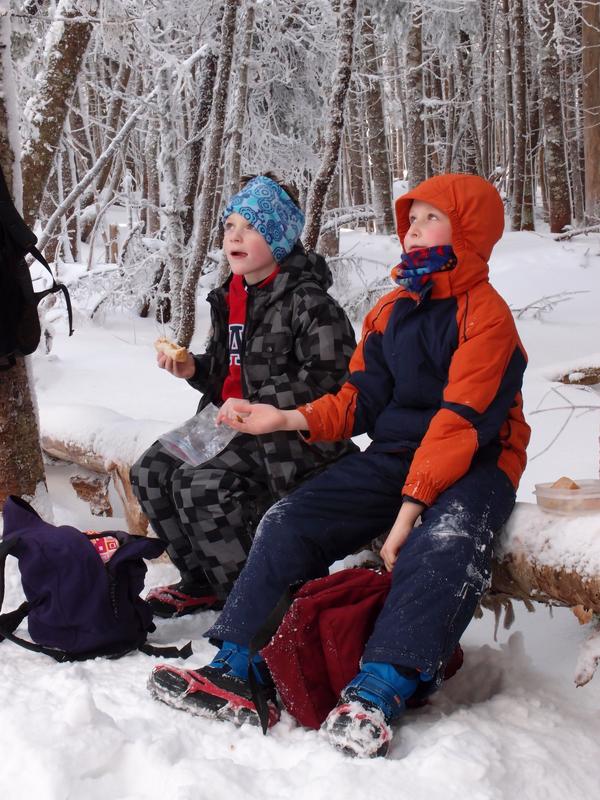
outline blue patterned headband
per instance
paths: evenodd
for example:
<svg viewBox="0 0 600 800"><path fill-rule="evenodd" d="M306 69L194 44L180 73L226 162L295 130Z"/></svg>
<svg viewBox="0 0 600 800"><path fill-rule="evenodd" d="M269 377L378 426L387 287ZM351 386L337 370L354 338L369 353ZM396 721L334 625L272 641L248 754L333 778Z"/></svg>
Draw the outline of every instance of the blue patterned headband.
<svg viewBox="0 0 600 800"><path fill-rule="evenodd" d="M300 237L304 224L304 215L283 189L276 182L265 176L257 176L247 183L245 187L230 200L223 213L223 222L233 213L237 213L244 217L263 237L271 250L276 263L281 263L291 252Z"/></svg>

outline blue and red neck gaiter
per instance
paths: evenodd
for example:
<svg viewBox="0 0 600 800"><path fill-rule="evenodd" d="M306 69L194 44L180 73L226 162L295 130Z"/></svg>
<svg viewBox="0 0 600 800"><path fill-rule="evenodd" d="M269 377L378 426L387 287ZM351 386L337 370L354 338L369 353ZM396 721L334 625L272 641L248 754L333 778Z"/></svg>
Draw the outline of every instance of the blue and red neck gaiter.
<svg viewBox="0 0 600 800"><path fill-rule="evenodd" d="M430 282L430 275L437 272L446 271L454 269L457 263L457 258L450 244L434 247L417 249L407 253L403 253L401 257L401 263L392 269L392 277L395 283L406 288L408 291L422 294Z"/></svg>

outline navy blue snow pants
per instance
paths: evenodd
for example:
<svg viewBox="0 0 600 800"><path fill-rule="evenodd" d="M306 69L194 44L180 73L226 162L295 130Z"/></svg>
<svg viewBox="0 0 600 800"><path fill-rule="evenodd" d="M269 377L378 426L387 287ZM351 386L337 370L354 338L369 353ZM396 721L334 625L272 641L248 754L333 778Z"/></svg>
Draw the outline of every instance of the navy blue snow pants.
<svg viewBox="0 0 600 800"><path fill-rule="evenodd" d="M423 511L421 524L415 527L401 549L393 570L392 588L364 650L363 660L387 662L438 675L470 622L480 596L489 585L493 535L505 523L515 503L515 491L507 476L496 465L497 449L478 452L468 473L440 495L433 505ZM246 564L238 578L220 617L205 635L216 641L230 641L247 646L285 591L291 584L327 575L329 566L390 530L401 506L401 491L413 454L366 452L345 457L271 507L260 523Z"/></svg>

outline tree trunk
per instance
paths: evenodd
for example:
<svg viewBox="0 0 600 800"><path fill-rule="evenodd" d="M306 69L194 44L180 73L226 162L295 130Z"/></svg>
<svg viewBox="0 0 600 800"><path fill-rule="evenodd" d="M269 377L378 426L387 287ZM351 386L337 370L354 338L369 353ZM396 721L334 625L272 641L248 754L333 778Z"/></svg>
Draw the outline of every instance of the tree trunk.
<svg viewBox="0 0 600 800"><path fill-rule="evenodd" d="M454 76L451 69L447 69L447 73L445 82L446 92L446 103L447 113L445 125L446 133L446 142L443 172L452 172L454 167L454 148L453 144L456 139L456 118L457 114L456 109Z"/></svg>
<svg viewBox="0 0 600 800"><path fill-rule="evenodd" d="M505 105L506 120L504 141L505 143L504 162L507 175L506 186L506 193L509 198L513 197L514 145L514 103L512 73L511 33L509 0L503 0L503 28L504 84L506 100Z"/></svg>
<svg viewBox="0 0 600 800"><path fill-rule="evenodd" d="M303 239L308 249L313 249L317 243L326 196L337 166L344 125L344 116L345 102L351 77L354 46L354 30L356 15L357 0L341 0L338 21L338 46L336 64L333 76L327 125L324 136L324 147L320 167L311 184L307 200L306 221Z"/></svg>
<svg viewBox="0 0 600 800"><path fill-rule="evenodd" d="M571 207L565 145L563 130L563 115L560 79L560 64L554 37L556 21L554 6L542 0L537 0L535 9L537 28L541 41L539 74L541 93L541 108L543 121L545 172L550 230L553 233L558 233L571 223Z"/></svg>
<svg viewBox="0 0 600 800"><path fill-rule="evenodd" d="M357 95L360 90L355 77L348 92L348 109L347 122L345 128L345 147L347 156L350 186L351 205L365 205L365 192L362 159L362 139L364 132L364 127L360 113L361 106Z"/></svg>
<svg viewBox="0 0 600 800"><path fill-rule="evenodd" d="M566 104L565 136L566 135L569 166L570 183L572 191L572 197L573 215L577 226L583 226L585 215L584 184L585 179L583 165L580 155L580 142L583 136L583 122L581 110L581 89L575 55L569 54L563 66L563 98L574 97L574 102Z"/></svg>
<svg viewBox="0 0 600 800"><path fill-rule="evenodd" d="M339 229L337 225L320 235L317 246L318 252L327 257L334 257L339 255ZM329 189L326 206L329 211L340 207L340 178L338 169L335 174Z"/></svg>
<svg viewBox="0 0 600 800"><path fill-rule="evenodd" d="M0 382L0 507L10 494L34 498L41 485L45 488L45 474L40 446L37 419L30 389L26 361L20 357L13 367L1 373Z"/></svg>
<svg viewBox="0 0 600 800"><path fill-rule="evenodd" d="M11 56L11 47L10 0L0 0L0 154L0 165L7 184L20 208L21 208L22 190L21 172L16 161L16 155L19 149L17 99L16 94L16 85Z"/></svg>
<svg viewBox="0 0 600 800"><path fill-rule="evenodd" d="M596 0L584 0L582 8L583 98L585 172L585 211L588 222L597 222L600 218L600 3Z"/></svg>
<svg viewBox="0 0 600 800"><path fill-rule="evenodd" d="M382 85L382 78L377 49L375 32L371 15L367 10L363 18L362 34L363 38L363 56L367 81L366 102L366 112L368 128L368 141L370 158L372 169L373 195L376 229L380 233L389 234L394 232L394 222L390 163L385 125L385 118Z"/></svg>
<svg viewBox="0 0 600 800"><path fill-rule="evenodd" d="M526 83L525 26L523 0L513 0L510 18L513 58L512 80L514 100L514 157L512 167L512 183L511 226L512 230L521 230L522 226L526 164L527 120Z"/></svg>
<svg viewBox="0 0 600 800"><path fill-rule="evenodd" d="M27 369L24 359L18 358L14 366L0 372L0 508L9 493L33 499L41 487L45 488L45 475L39 440L37 420L29 384ZM0 85L4 88L0 98L0 164L17 206L21 206L18 194L22 187L18 159L18 116L14 77L11 60L9 0L0 0Z"/></svg>
<svg viewBox="0 0 600 800"><path fill-rule="evenodd" d="M493 150L492 141L493 125L491 85L492 81L493 59L493 49L491 45L494 36L493 21L491 14L490 0L482 0L481 6L482 20L482 60L481 93L481 164L482 174L486 179L490 179L492 172L492 156Z"/></svg>
<svg viewBox="0 0 600 800"><path fill-rule="evenodd" d="M22 164L24 195L23 193L24 217L29 226L34 224L40 206L43 194L61 138L64 124L81 66L92 32L93 24L83 19L79 10L71 0L60 0L56 10L56 20L48 31L47 42L51 43L42 77L38 84L37 90L29 101L31 134L23 149ZM97 7L97 3L90 3L90 13Z"/></svg>
<svg viewBox="0 0 600 800"><path fill-rule="evenodd" d="M426 156L424 123L422 118L423 110L422 25L421 8L415 7L412 13L412 18L406 42L406 107L407 123L405 139L409 189L426 179Z"/></svg>
<svg viewBox="0 0 600 800"><path fill-rule="evenodd" d="M160 122L160 134L161 148L160 159L162 168L164 201L163 212L166 223L166 260L168 265L170 289L174 297L180 297L183 278L184 267L183 252L183 229L178 201L178 176L176 159L177 147L174 127L172 123L173 114L171 70L167 64L159 70L157 81ZM176 331L180 321L178 315L181 309L178 302L173 307L172 321L173 327Z"/></svg>
<svg viewBox="0 0 600 800"><path fill-rule="evenodd" d="M192 251L183 284L180 298L174 297L173 301L180 308L179 319L181 320L176 341L183 346L188 346L194 333L195 321L195 300L197 283L202 271L208 250L213 220L213 206L220 166L223 136L234 42L236 17L239 4L238 0L227 0L223 16L219 59L215 87L211 121L205 156L203 182L194 223Z"/></svg>
<svg viewBox="0 0 600 800"><path fill-rule="evenodd" d="M144 157L144 177L146 207L144 216L146 225L145 232L147 236L155 236L160 228L160 184L158 168L158 138L155 127L157 123L151 117L148 127Z"/></svg>
<svg viewBox="0 0 600 800"><path fill-rule="evenodd" d="M254 30L255 10L254 2L249 2L246 8L243 37L241 48L238 60L236 97L232 117L231 136L229 144L228 175L228 186L224 196L230 197L238 191L240 187L241 166L244 125L246 116L246 107L248 91L248 68L251 51Z"/></svg>
<svg viewBox="0 0 600 800"><path fill-rule="evenodd" d="M197 195L203 148L206 137L205 129L208 123L211 113L215 83L219 58L217 53L209 52L202 61L200 70L202 77L199 88L197 105L193 119L191 134L192 139L182 181L182 203L183 207L182 218L185 244L189 243L194 224L194 208Z"/></svg>

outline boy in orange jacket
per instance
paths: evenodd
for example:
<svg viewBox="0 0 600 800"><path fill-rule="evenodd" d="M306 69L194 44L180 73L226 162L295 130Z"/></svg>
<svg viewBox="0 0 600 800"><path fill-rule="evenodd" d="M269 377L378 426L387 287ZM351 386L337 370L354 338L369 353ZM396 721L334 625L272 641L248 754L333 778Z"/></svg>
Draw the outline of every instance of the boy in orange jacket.
<svg viewBox="0 0 600 800"><path fill-rule="evenodd" d="M469 175L444 175L430 179L396 201L397 227L405 253L392 275L398 287L380 300L365 319L362 338L350 364L350 377L337 395L328 395L288 412L267 405L230 400L221 409L220 420L238 430L257 435L276 430L302 431L307 441L332 441L367 432L373 443L363 452L349 455L272 507L261 521L250 556L219 618L206 635L221 646L211 665L192 671L159 665L153 672L148 687L158 699L204 716L258 724L257 690L273 724L278 717L274 688L260 654L249 660L249 644L288 585L326 575L331 564L388 531L381 553L386 568L392 572L392 588L365 648L359 674L348 684L321 729L335 747L354 756L385 755L408 698L431 692L440 684L444 669L489 582L493 535L509 517L526 458L529 430L522 413L521 387L526 358L509 308L489 283L487 261L504 228L503 204L496 190L482 178ZM254 693L249 689L248 670L256 677Z"/></svg>

